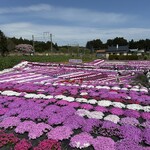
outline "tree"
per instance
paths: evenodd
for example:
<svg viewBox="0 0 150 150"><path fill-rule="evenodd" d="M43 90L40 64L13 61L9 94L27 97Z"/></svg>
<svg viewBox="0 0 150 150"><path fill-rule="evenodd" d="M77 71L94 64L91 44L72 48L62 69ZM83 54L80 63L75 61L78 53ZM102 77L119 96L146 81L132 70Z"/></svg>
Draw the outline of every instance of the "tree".
<svg viewBox="0 0 150 150"><path fill-rule="evenodd" d="M93 48L92 47L92 45L91 41L88 41L86 44L86 48L89 49Z"/></svg>
<svg viewBox="0 0 150 150"><path fill-rule="evenodd" d="M15 45L13 41L9 38L7 40L7 48L10 53L12 51L15 50Z"/></svg>
<svg viewBox="0 0 150 150"><path fill-rule="evenodd" d="M113 39L108 39L106 43L107 46L113 46Z"/></svg>
<svg viewBox="0 0 150 150"><path fill-rule="evenodd" d="M103 43L100 39L95 39L97 40L88 41L86 45L86 48L91 50L92 53L94 51L97 50L104 48L104 44Z"/></svg>
<svg viewBox="0 0 150 150"><path fill-rule="evenodd" d="M93 41L93 43L94 47L93 45L94 50L98 50L102 48L103 46L102 47L103 43L100 39L97 39Z"/></svg>
<svg viewBox="0 0 150 150"><path fill-rule="evenodd" d="M117 44L121 46L123 46L128 45L128 44L127 40L122 37L116 37L113 41L113 42L116 46Z"/></svg>
<svg viewBox="0 0 150 150"><path fill-rule="evenodd" d="M15 49L20 52L24 55L30 54L30 55L34 53L34 49L32 45L28 44L20 44L16 46Z"/></svg>
<svg viewBox="0 0 150 150"><path fill-rule="evenodd" d="M106 44L109 46L117 46L115 45L123 46L128 45L128 44L127 40L122 37L117 37L113 39L108 39Z"/></svg>
<svg viewBox="0 0 150 150"><path fill-rule="evenodd" d="M55 51L59 51L59 48L56 42L53 47L57 50ZM68 47L67 46L67 48L68 48Z"/></svg>
<svg viewBox="0 0 150 150"><path fill-rule="evenodd" d="M0 52L3 57L4 55L5 57L6 53L8 53L7 44L7 39L3 32L0 30Z"/></svg>
<svg viewBox="0 0 150 150"><path fill-rule="evenodd" d="M150 51L150 40L148 39L146 39L145 42L145 49L146 51Z"/></svg>
<svg viewBox="0 0 150 150"><path fill-rule="evenodd" d="M138 42L136 42L132 39L133 40L129 41L129 47L130 49L134 49L138 48L137 43Z"/></svg>
<svg viewBox="0 0 150 150"><path fill-rule="evenodd" d="M139 49L145 49L145 40L139 40L137 43Z"/></svg>

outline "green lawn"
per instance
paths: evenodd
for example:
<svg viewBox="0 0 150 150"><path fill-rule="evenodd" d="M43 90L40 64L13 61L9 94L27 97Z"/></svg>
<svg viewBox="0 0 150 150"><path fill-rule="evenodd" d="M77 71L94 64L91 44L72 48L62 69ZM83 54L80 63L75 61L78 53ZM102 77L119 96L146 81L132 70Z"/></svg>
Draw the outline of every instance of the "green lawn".
<svg viewBox="0 0 150 150"><path fill-rule="evenodd" d="M68 62L70 58L71 59L80 59L82 58L75 57L77 56L72 57L68 55L52 55L48 56L13 56L1 57L0 55L0 70L7 69L5 68L10 68L24 60L30 61L33 62ZM95 58L93 57L92 57L89 55L85 56L82 59L84 62L92 61Z"/></svg>

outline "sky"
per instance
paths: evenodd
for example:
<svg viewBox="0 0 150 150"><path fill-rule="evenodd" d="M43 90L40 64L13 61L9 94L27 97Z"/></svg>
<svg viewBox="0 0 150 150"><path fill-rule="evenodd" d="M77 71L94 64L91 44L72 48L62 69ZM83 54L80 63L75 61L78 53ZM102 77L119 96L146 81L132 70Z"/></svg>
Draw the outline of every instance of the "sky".
<svg viewBox="0 0 150 150"><path fill-rule="evenodd" d="M52 36L53 42L59 45L78 45L85 46L88 41L95 39L101 39L105 43L108 39L112 39L116 37L123 37L128 40L134 39L135 41L141 39L150 39L150 21L149 17L150 13L150 0L99 0L36 0L0 0L0 29L4 32L6 36L20 38L20 37L31 40L33 34L35 39L35 40L46 41L50 40L50 33Z"/></svg>

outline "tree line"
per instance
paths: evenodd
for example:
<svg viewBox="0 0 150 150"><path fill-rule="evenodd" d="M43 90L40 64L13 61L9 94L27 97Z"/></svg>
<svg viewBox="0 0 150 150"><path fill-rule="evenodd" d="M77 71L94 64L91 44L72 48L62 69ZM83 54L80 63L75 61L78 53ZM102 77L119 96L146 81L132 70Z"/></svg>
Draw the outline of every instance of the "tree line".
<svg viewBox="0 0 150 150"><path fill-rule="evenodd" d="M123 46L128 45L130 49L143 49L147 51L149 51L150 49L150 39L146 39L144 40L142 39L138 41L134 41L133 39L129 41L128 41L122 37L117 37L113 39L108 39L106 43L104 43L99 39L92 40L87 42L86 44L86 48L90 49L92 51L103 49L107 49L109 45L110 46L117 46L115 45Z"/></svg>
<svg viewBox="0 0 150 150"><path fill-rule="evenodd" d="M6 37L4 33L0 30L0 52L2 56L4 56L8 54L8 52L13 52L15 51L15 47L20 44L28 44L33 45L33 41L32 40L24 39L21 37L19 39L14 37L10 38L11 37ZM41 52L50 51L51 47L51 42L49 41L45 42L41 41L34 41L34 48L36 52ZM52 43L53 51L58 51L59 49L58 45L56 44L58 43Z"/></svg>
<svg viewBox="0 0 150 150"><path fill-rule="evenodd" d="M86 46L86 48L90 50L90 52L95 52L96 50L103 49L107 49L109 45L110 46L114 46L118 45L121 46L128 45L130 49L145 49L146 51L150 51L150 39L146 39L144 40L142 39L138 41L134 41L133 39L129 41L128 41L122 37L117 37L113 39L108 39L105 43L100 40L101 39L90 40L92 41L87 41ZM15 46L21 44L28 44L33 45L33 41L31 40L20 38L19 39L14 37L10 38L6 37L4 33L0 30L0 52L2 56L5 56L8 52L12 52L15 50ZM51 47L51 42L49 41L45 42L41 41L34 41L34 48L36 52L41 52L50 51ZM52 42L53 52L57 52L63 48L65 48L65 46L58 46L57 43L53 43ZM67 51L70 51L71 49L71 47L66 46Z"/></svg>
<svg viewBox="0 0 150 150"><path fill-rule="evenodd" d="M51 47L51 42L49 41L45 42L41 41L34 41L34 48L36 52L41 52L50 51ZM33 41L31 40L20 38L18 39L14 37L13 38L9 38L10 41L15 45L24 44L28 44L33 45ZM53 50L58 51L59 47L58 47L57 43L52 43L53 49ZM14 48L14 46L12 46L12 51Z"/></svg>

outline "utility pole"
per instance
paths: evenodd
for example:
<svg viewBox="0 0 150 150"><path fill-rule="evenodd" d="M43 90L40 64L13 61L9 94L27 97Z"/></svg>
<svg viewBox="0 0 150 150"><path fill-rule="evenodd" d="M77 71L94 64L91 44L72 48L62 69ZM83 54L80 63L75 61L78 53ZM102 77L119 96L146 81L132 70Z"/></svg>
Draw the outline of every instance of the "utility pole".
<svg viewBox="0 0 150 150"><path fill-rule="evenodd" d="M71 45L71 58L73 55L73 47Z"/></svg>
<svg viewBox="0 0 150 150"><path fill-rule="evenodd" d="M34 35L32 35L32 43L33 41L32 45L33 43L33 49L35 53L35 44L34 39Z"/></svg>
<svg viewBox="0 0 150 150"><path fill-rule="evenodd" d="M50 50L52 54L53 50L52 39L52 34L49 32L43 32L43 35L46 42L47 42L46 39L47 36L48 40L50 38L51 45Z"/></svg>
<svg viewBox="0 0 150 150"><path fill-rule="evenodd" d="M52 34L50 34L51 47L51 54L53 52L52 39Z"/></svg>

